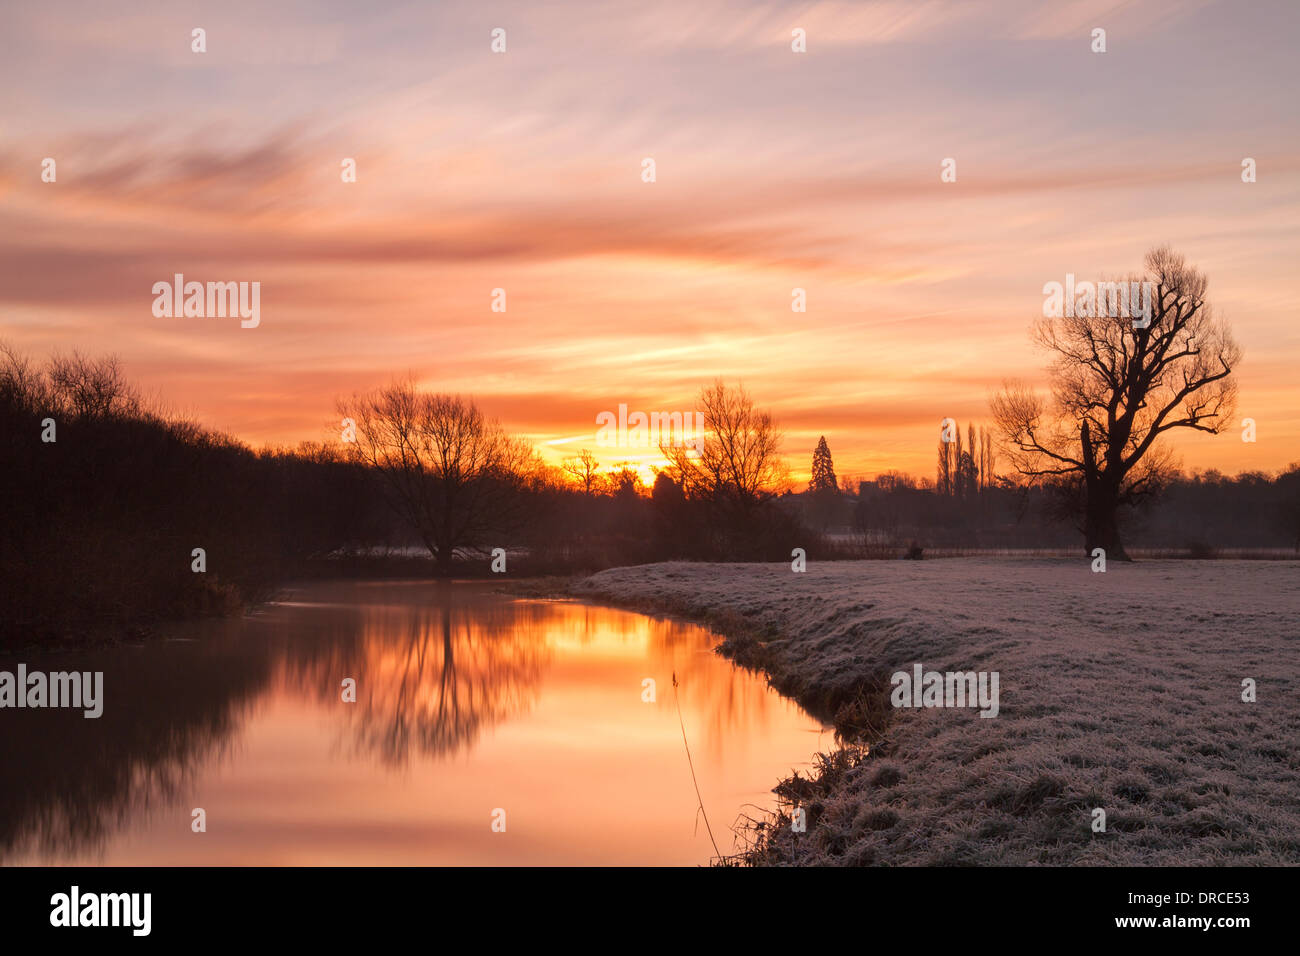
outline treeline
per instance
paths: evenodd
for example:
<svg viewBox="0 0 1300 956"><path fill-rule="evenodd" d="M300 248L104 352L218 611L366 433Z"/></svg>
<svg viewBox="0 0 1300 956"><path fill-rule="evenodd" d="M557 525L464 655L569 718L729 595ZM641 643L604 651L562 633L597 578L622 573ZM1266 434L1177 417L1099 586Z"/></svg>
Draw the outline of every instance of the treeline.
<svg viewBox="0 0 1300 956"><path fill-rule="evenodd" d="M503 554L512 575L570 573L672 557L727 560L778 558L788 554L798 520L777 501L779 434L744 392L719 385L705 391L706 404L733 431L694 450L665 449L674 461L648 490L631 466L590 474L578 482L570 470L544 465L529 446L506 433L466 398L424 393L404 382L338 403L347 424L342 442L257 451L143 400L112 358L58 355L43 364L0 346L0 489L7 507L0 529L0 646L92 641L146 633L154 622L226 612L268 598L287 579L324 575L487 575Z"/></svg>
<svg viewBox="0 0 1300 956"><path fill-rule="evenodd" d="M842 488L824 437L814 453L810 490L795 494L783 464L781 433L743 389L715 382L698 399L710 428L698 443L660 447L666 462L648 488L628 463L603 469L589 452L551 467L465 397L427 393L406 381L340 401L341 441L257 451L144 401L113 360L61 355L41 364L0 346L0 488L7 508L0 526L0 646L120 637L165 619L220 613L266 598L287 579L324 575L487 575L505 568L511 576L566 574L661 560L788 561L797 546L811 558L918 555L926 548L1072 547L1079 539L1050 489L997 476L990 433L970 427L942 446L938 483L892 472ZM1279 475L1203 476L1170 480L1157 503L1125 514L1126 532L1138 547L1182 548L1207 557L1220 548L1300 547L1300 468Z"/></svg>
<svg viewBox="0 0 1300 956"><path fill-rule="evenodd" d="M326 449L256 452L232 440L149 406L125 380L114 359L64 355L39 366L8 347L0 350L0 483L6 505L0 536L0 645L121 637L156 620L222 612L266 595L276 582L305 569L310 560L340 548L385 537L392 522L375 506L371 477L357 466L332 457Z"/></svg>
<svg viewBox="0 0 1300 956"><path fill-rule="evenodd" d="M863 484L848 508L844 523L867 542L901 546L915 541L928 548L995 549L1014 548L1078 548L1080 531L1072 517L1061 513L1060 502L1051 488L1006 482L983 489L976 497L956 498L936 494L934 489L902 475ZM1161 495L1140 507L1122 509L1118 519L1131 548L1175 551L1194 557L1211 557L1227 549L1259 550L1300 548L1300 467L1294 466L1279 475L1246 474L1235 478L1195 476L1171 478Z"/></svg>
<svg viewBox="0 0 1300 956"><path fill-rule="evenodd" d="M994 462L990 449L973 458L965 451L956 456L955 442L948 445L950 461L964 461L967 466L944 477L941 451L939 477L935 482L894 471L830 492L812 482L807 492L797 495L799 513L809 526L827 535L831 551L845 557L902 551L914 543L920 548L996 549L1015 548L1077 548L1080 530L1069 509L1063 506L1061 488L974 470L973 461ZM1177 551L1193 557L1211 557L1224 550L1300 549L1300 462L1274 475L1251 471L1232 477L1215 471L1166 477L1159 492L1139 506L1121 509L1119 519L1126 537L1136 549ZM985 447L977 436L974 447Z"/></svg>
<svg viewBox="0 0 1300 956"><path fill-rule="evenodd" d="M657 473L652 490L644 488L640 475L627 464L603 471L588 451L556 468L543 463L529 446L508 434L465 397L424 393L408 380L338 402L347 457L377 477L383 495L433 559L440 574L489 567L488 560L500 547L509 571L527 574L562 573L670 558L758 560L787 556L799 525L793 511L776 500L783 484L779 453L780 437L769 413L757 409L745 390L718 382L702 391L700 401L712 430L697 444L660 447L669 464Z"/></svg>
<svg viewBox="0 0 1300 956"><path fill-rule="evenodd" d="M618 464L602 472L587 454L566 462L566 475L555 476L556 497L551 520L535 544L547 565L587 568L679 558L699 560L789 560L792 546L804 547L811 558L899 557L913 549L1078 549L1081 530L1052 487L986 471L997 461L989 431L968 428L976 437L957 454L955 441L949 444L951 461L969 463L946 484L890 470L871 480L838 480L825 438L819 440L807 489L796 493L788 484L764 499L765 516L746 541L707 495L685 493L672 468L658 473L651 488L643 487L636 473ZM1212 557L1225 550L1300 550L1300 463L1274 475L1252 472L1232 477L1213 472L1169 477L1158 496L1120 512L1119 520L1134 549L1172 551L1191 557Z"/></svg>

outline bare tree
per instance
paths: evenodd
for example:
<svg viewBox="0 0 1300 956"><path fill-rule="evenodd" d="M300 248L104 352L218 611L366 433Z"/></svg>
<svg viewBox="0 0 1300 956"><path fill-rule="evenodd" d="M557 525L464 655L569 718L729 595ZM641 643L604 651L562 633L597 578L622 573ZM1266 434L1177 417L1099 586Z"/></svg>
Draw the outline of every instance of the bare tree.
<svg viewBox="0 0 1300 956"><path fill-rule="evenodd" d="M7 342L0 341L0 403L29 412L49 411L50 400L48 385L43 371L33 365L30 359Z"/></svg>
<svg viewBox="0 0 1300 956"><path fill-rule="evenodd" d="M598 490L602 483L603 479L599 472L599 463L596 457L587 449L583 449L578 456L567 458L562 463L562 469L568 475L582 488L584 495L589 497Z"/></svg>
<svg viewBox="0 0 1300 956"><path fill-rule="evenodd" d="M937 449L936 484L936 492L942 496L950 496L952 492L953 464L952 443L946 440L941 433Z"/></svg>
<svg viewBox="0 0 1300 956"><path fill-rule="evenodd" d="M510 534L522 524L526 505L524 492L537 473L536 457L526 442L508 436L496 422L487 419L472 401L457 396L420 393L409 380L337 403L341 416L354 422L355 442L347 443L350 457L376 470L382 477L391 502L402 517L408 521L437 562L439 574L449 574L456 549L483 547L500 543L492 537Z"/></svg>
<svg viewBox="0 0 1300 956"><path fill-rule="evenodd" d="M687 496L711 502L729 519L743 522L778 491L786 474L778 455L782 436L775 426L770 412L756 410L752 399L742 386L730 388L718 380L701 390L700 402L706 421L706 435L691 442L661 446L661 451L670 463L672 476L682 487Z"/></svg>
<svg viewBox="0 0 1300 956"><path fill-rule="evenodd" d="M1037 343L1053 353L1051 399L1047 400L1023 384L1010 383L991 401L993 414L1014 466L1022 475L1054 485L1071 497L1085 538L1086 552L1102 547L1109 557L1127 560L1117 525L1118 508L1157 493L1173 472L1172 460L1157 439L1174 428L1188 428L1216 434L1227 425L1235 405L1236 385L1231 375L1242 355L1226 322L1215 315L1206 299L1207 278L1166 246L1146 255L1147 280L1152 284L1150 319L1110 315L1102 308L1079 310L1094 313L1041 319L1034 330Z"/></svg>
<svg viewBox="0 0 1300 956"><path fill-rule="evenodd" d="M955 441L953 450L951 484L952 488L951 493L953 497L959 499L964 496L964 473L963 469L965 453L960 425L954 422Z"/></svg>
<svg viewBox="0 0 1300 956"><path fill-rule="evenodd" d="M138 411L140 406L139 397L126 380L121 370L116 355L90 358L74 350L71 356L55 356L50 360L47 373L50 395L57 408L53 409L77 418L100 417L117 413L132 413Z"/></svg>
<svg viewBox="0 0 1300 956"><path fill-rule="evenodd" d="M996 455L993 442L994 438L992 429L981 429L982 454L981 475L982 487L986 490L994 486L996 463Z"/></svg>
<svg viewBox="0 0 1300 956"><path fill-rule="evenodd" d="M981 468L979 460L979 449L976 438L976 430L973 423L968 423L967 438L967 453L969 458L967 496L974 498L978 493Z"/></svg>

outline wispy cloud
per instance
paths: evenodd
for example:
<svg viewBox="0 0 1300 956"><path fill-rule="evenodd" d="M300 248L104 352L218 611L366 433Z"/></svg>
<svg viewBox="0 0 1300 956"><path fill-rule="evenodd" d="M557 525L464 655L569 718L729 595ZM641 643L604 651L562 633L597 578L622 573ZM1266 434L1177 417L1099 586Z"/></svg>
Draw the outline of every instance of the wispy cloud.
<svg viewBox="0 0 1300 956"><path fill-rule="evenodd" d="M842 470L927 469L937 417L982 417L988 383L1038 368L1024 333L1050 278L1134 269L1147 246L1169 240L1205 267L1247 350L1242 393L1270 422L1279 446L1193 445L1206 462L1277 465L1300 441L1296 410L1284 398L1296 352L1289 282L1300 225L1300 134L1286 117L1297 72L1289 42L1300 14L1285 4L1071 2L759 3L731 0L651 6L456 3L383 7L179 3L162 8L69 3L14 8L0 45L7 114L0 156L0 334L38 352L71 346L120 353L127 367L206 421L254 441L316 438L338 395L410 370L430 385L475 394L506 422L562 453L617 401L681 408L715 374L742 380L785 421L793 453L828 431ZM197 279L262 281L264 325L248 332L201 320L154 320L150 286L178 271ZM1242 157L1258 159L1260 181L1247 187L1237 175ZM1107 28L1111 52L1090 54L1089 31ZM489 30L507 28L509 53L490 53ZM189 52L192 27L208 29L208 54ZM57 158L58 183L40 182L40 159ZM790 30L807 30L808 54L790 52ZM955 157L958 182L940 183L939 163ZM507 289L508 312L490 312L490 291ZM790 312L792 287L806 289L808 312ZM342 158L357 160L358 182L340 182ZM642 158L656 159L657 182L640 181Z"/></svg>

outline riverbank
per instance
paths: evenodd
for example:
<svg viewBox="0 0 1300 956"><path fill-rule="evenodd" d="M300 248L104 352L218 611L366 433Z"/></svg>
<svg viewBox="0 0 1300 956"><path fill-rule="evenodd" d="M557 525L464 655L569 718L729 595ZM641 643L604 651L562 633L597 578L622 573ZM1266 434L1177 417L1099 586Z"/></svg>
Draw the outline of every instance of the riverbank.
<svg viewBox="0 0 1300 956"><path fill-rule="evenodd" d="M719 650L740 664L765 670L773 686L841 729L848 746L823 760L812 779L795 777L776 787L783 804L775 819L754 825L749 863L860 865L1275 865L1300 863L1300 756L1293 745L1300 735L1300 561L1156 561L1110 565L1106 574L1093 574L1085 559L970 558L915 562L814 562L797 574L786 564L659 564L605 570L573 586L573 595L645 611L679 615L707 624L726 638ZM889 677L919 664L926 670L999 673L998 716L983 719L976 708L893 708ZM791 829L795 803L807 813L807 832ZM1257 700L1244 703L1242 681L1255 681ZM1092 832L1097 808L1105 811L1105 832Z"/></svg>

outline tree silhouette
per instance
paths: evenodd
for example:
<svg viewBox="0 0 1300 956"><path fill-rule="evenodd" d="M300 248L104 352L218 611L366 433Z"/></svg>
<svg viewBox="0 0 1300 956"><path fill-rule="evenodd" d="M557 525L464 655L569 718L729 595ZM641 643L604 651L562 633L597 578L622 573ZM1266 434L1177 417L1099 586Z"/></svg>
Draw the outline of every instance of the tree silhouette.
<svg viewBox="0 0 1300 956"><path fill-rule="evenodd" d="M838 492L838 486L834 470L832 457L825 438L821 436L814 452L812 462L812 473L809 490L815 492Z"/></svg>
<svg viewBox="0 0 1300 956"><path fill-rule="evenodd" d="M951 496L953 492L953 473L954 467L952 443L946 440L941 432L937 449L936 482L936 490L939 495L946 496Z"/></svg>
<svg viewBox="0 0 1300 956"><path fill-rule="evenodd" d="M977 491L979 471L970 451L963 451L959 458L955 475L956 492L955 496L961 499L973 498Z"/></svg>
<svg viewBox="0 0 1300 956"><path fill-rule="evenodd" d="M660 450L670 464L665 470L694 509L696 545L691 550L730 560L743 556L751 560L774 560L777 555L789 556L791 536L799 534L799 517L775 501L777 494L788 490L788 478L780 453L782 437L769 411L757 409L743 386L730 387L720 380L702 390L699 401L706 421L705 433L673 444L661 443Z"/></svg>
<svg viewBox="0 0 1300 956"><path fill-rule="evenodd" d="M782 438L769 412L756 410L752 399L742 386L730 388L718 379L713 385L702 389L700 399L709 433L692 443L663 444L660 451L669 460L671 475L689 497L709 501L733 522L744 523L761 505L772 497L783 475L779 449Z"/></svg>
<svg viewBox="0 0 1300 956"><path fill-rule="evenodd" d="M352 459L378 472L392 505L416 532L435 559L440 576L449 574L456 549L489 546L496 536L510 533L522 525L526 517L525 489L536 472L537 462L527 442L508 436L496 422L487 419L472 401L458 396L420 393L411 382L398 382L367 395L355 396L338 404L340 414L355 421L355 440L347 446Z"/></svg>
<svg viewBox="0 0 1300 956"><path fill-rule="evenodd" d="M1056 355L1051 366L1053 384L1050 402L1025 386L1010 382L992 401L992 412L1018 471L1033 480L1047 482L1063 493L1084 533L1086 552L1102 547L1110 558L1127 560L1116 522L1119 508L1159 492L1173 472L1171 459L1156 442L1173 428L1188 428L1216 434L1226 425L1234 408L1236 389L1232 374L1242 355L1226 322L1215 315L1206 299L1207 278L1166 246L1146 254L1147 279L1152 285L1150 320L1111 315L1101 308L1077 310L1094 314L1042 318L1035 328L1036 342Z"/></svg>
<svg viewBox="0 0 1300 956"><path fill-rule="evenodd" d="M589 497L599 489L603 479L599 472L599 460L587 449L582 449L579 455L565 459L562 464L563 471L572 478L583 489L583 494Z"/></svg>

